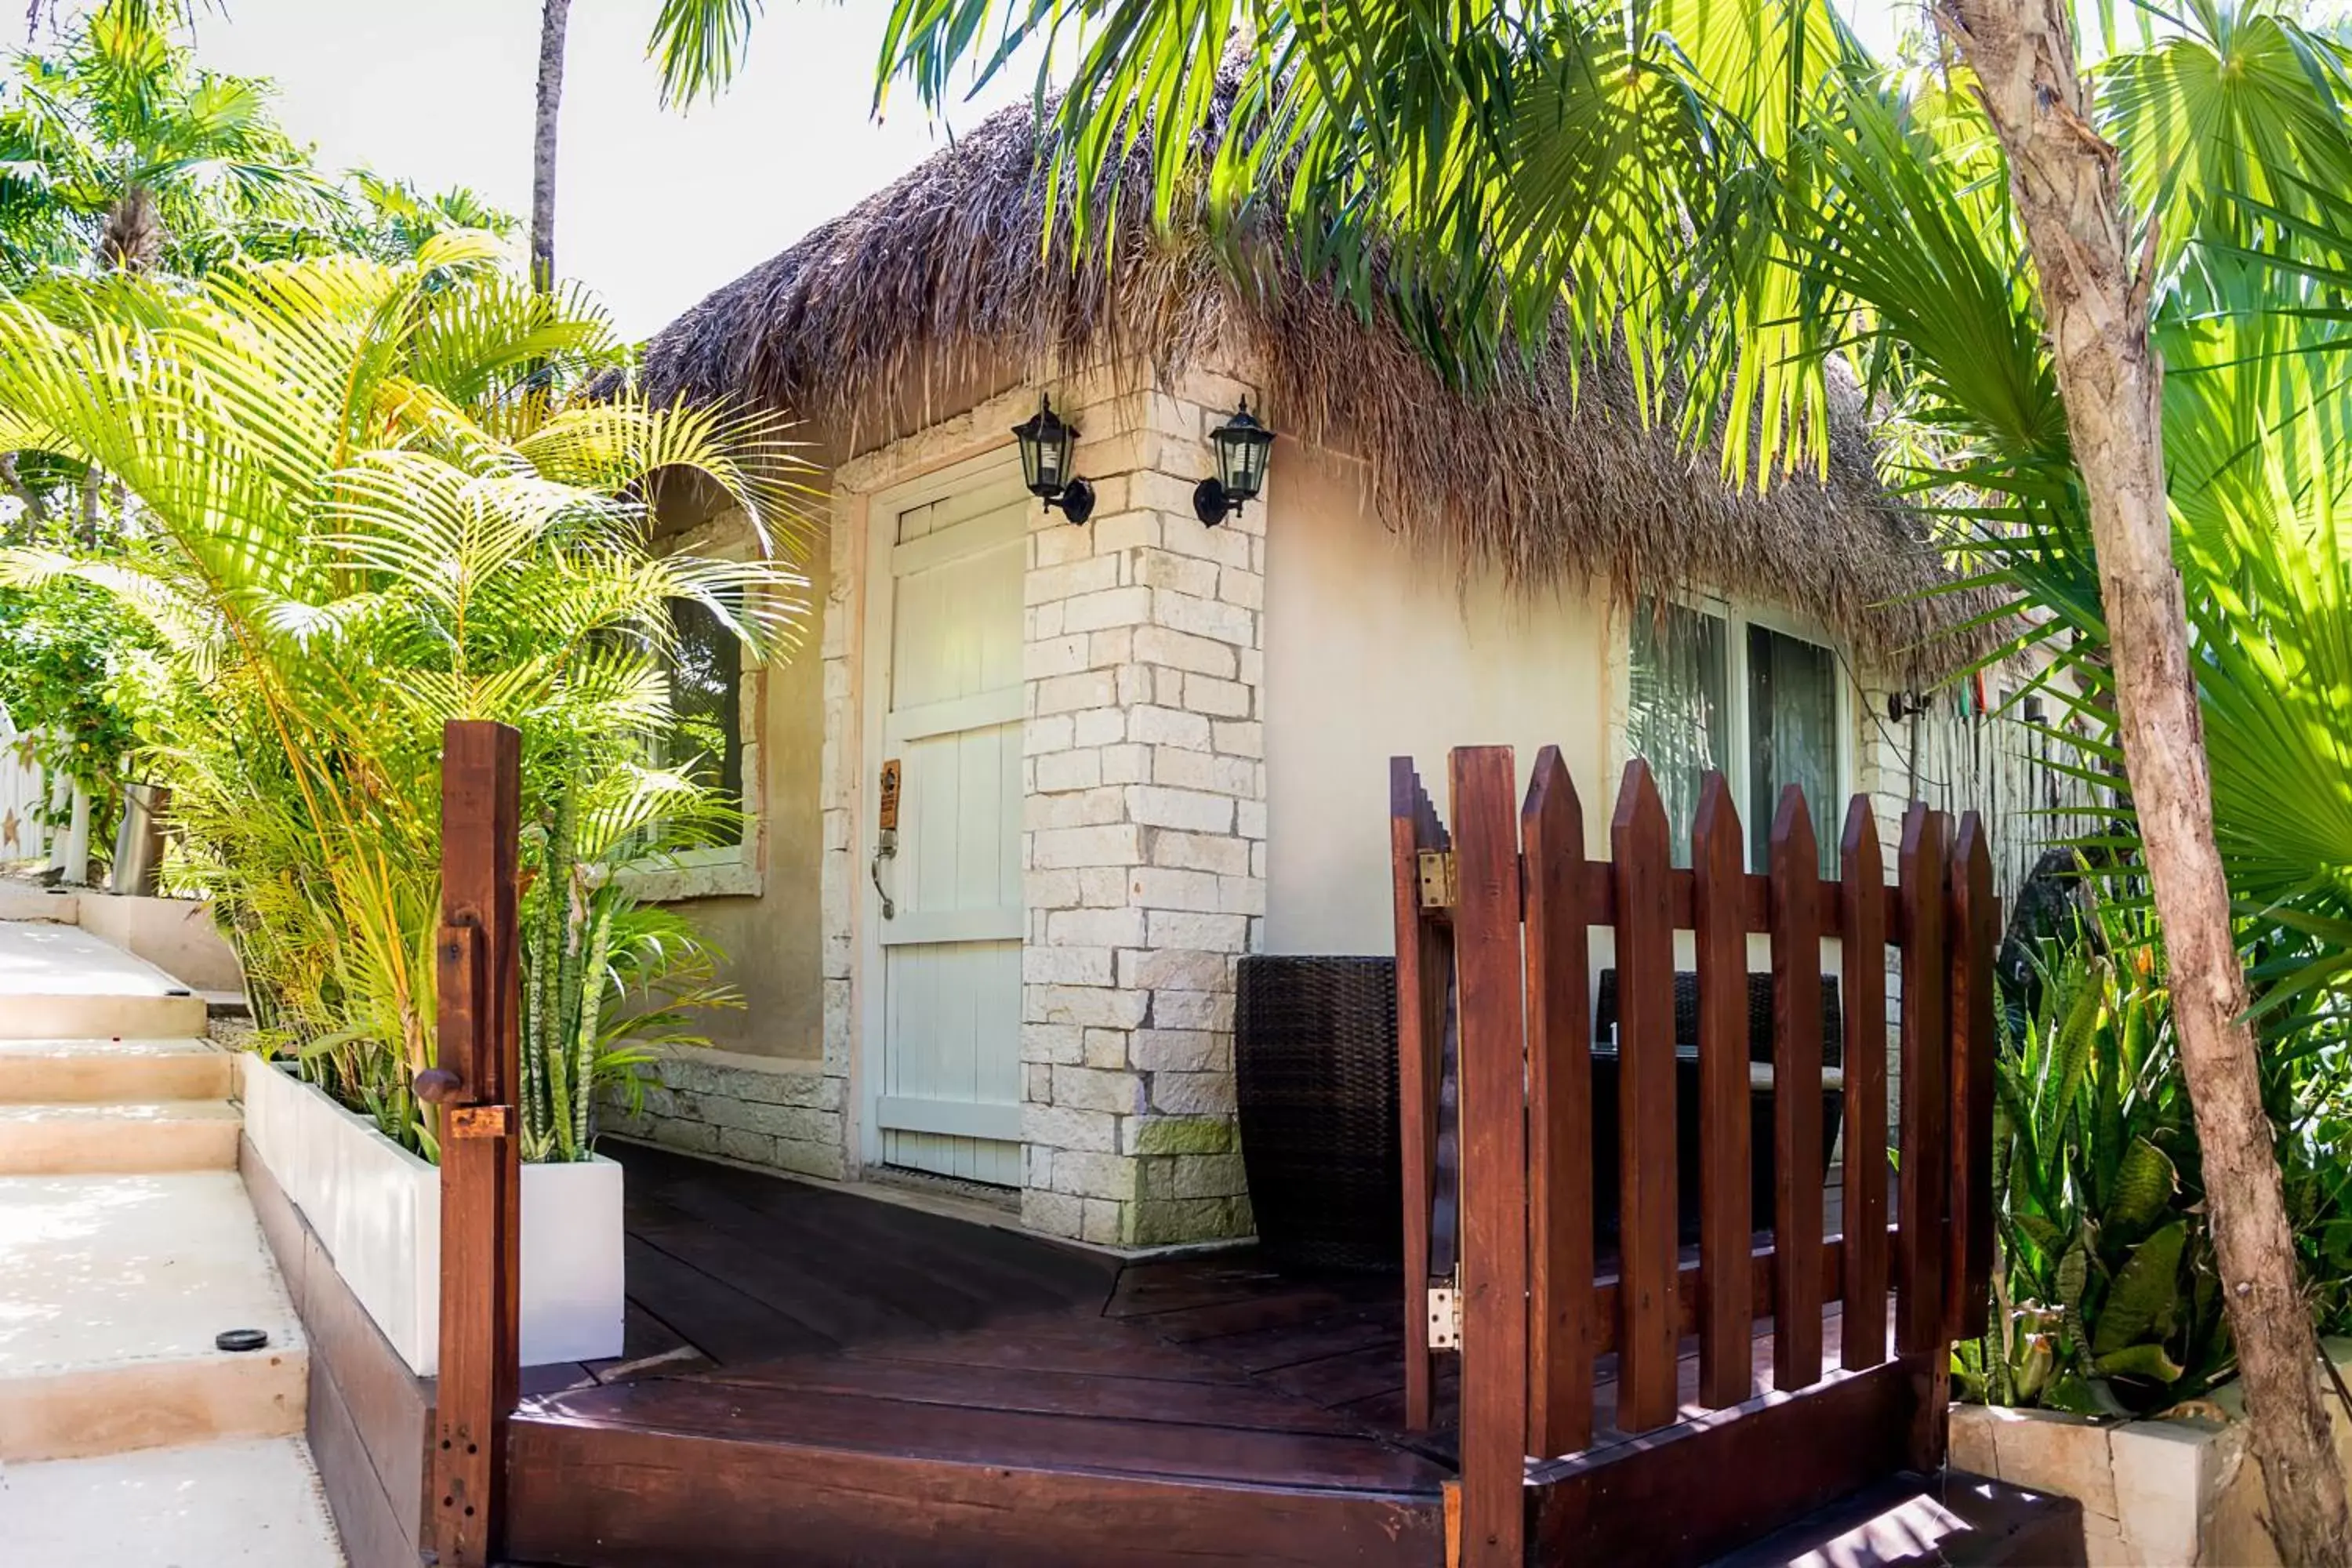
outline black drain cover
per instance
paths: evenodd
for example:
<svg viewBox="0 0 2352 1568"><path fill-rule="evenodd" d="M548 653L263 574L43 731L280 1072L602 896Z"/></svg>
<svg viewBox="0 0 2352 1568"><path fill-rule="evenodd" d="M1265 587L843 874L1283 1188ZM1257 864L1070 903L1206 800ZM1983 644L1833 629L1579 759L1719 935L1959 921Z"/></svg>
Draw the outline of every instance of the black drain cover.
<svg viewBox="0 0 2352 1568"><path fill-rule="evenodd" d="M223 1352L236 1352L257 1351L268 1346L269 1336L266 1331L256 1329L234 1329L222 1331L215 1336L215 1348Z"/></svg>

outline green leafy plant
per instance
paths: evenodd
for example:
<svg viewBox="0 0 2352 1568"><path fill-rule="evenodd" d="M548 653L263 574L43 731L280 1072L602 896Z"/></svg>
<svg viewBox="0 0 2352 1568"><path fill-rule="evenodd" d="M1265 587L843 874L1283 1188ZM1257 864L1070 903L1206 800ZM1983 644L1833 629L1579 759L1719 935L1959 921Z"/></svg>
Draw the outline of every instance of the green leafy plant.
<svg viewBox="0 0 2352 1568"><path fill-rule="evenodd" d="M616 1089L635 1105L642 1091L640 1069L662 1045L702 1044L692 1021L705 1008L741 1005L739 994L717 983L719 952L674 910L643 904L627 891L627 871L649 861L656 846L677 847L704 841L736 814L687 774L662 771L578 768L526 847L531 879L521 908L525 980L521 1028L523 1153L528 1160L585 1160L591 1152L593 1108L601 1093Z"/></svg>
<svg viewBox="0 0 2352 1568"><path fill-rule="evenodd" d="M193 285L122 275L0 301L0 447L58 454L120 477L136 525L106 550L23 548L0 553L0 581L28 589L71 580L100 590L153 637L157 698L149 762L172 784L185 877L212 896L241 955L264 1037L389 1134L431 1155L438 1128L410 1086L434 1056L440 734L449 718L497 718L523 732L522 807L539 918L526 952L538 1154L580 1158L593 1133L587 1108L651 1040L686 1037L685 1011L724 999L709 988L710 954L673 920L627 906L623 872L703 841L726 809L690 777L653 765L674 722L664 665L679 601L697 604L756 660L792 644L805 580L775 560L724 561L651 551L646 499L653 483L692 479L739 507L764 540L800 546L792 452L773 417L563 395L618 357L604 321L574 297L542 294L484 263L499 255L488 237L457 232L426 238L410 263L344 258L223 266Z"/></svg>
<svg viewBox="0 0 2352 1568"><path fill-rule="evenodd" d="M2007 1016L1997 1070L1994 1157L1998 1248L1991 1333L1955 1348L1954 1375L1967 1397L2101 1415L2151 1411L2202 1390L2233 1367L2201 1205L2193 1126L2177 1058L2160 952L2144 911L2104 904L2080 918L2070 941L2046 945L2038 963L2039 995L2030 1012Z"/></svg>
<svg viewBox="0 0 2352 1568"><path fill-rule="evenodd" d="M124 689L122 663L140 644L136 629L127 629L106 595L85 584L63 581L36 589L0 589L0 700L16 730L28 737L25 761L81 783L97 807L92 841L101 842L127 759L136 742L135 700Z"/></svg>
<svg viewBox="0 0 2352 1568"><path fill-rule="evenodd" d="M145 0L105 0L66 26L53 48L19 51L0 88L0 272L16 287L54 270L200 272L234 256L284 256L318 250L342 206L339 195L270 113L271 85L262 79L213 72L197 62L179 8Z"/></svg>

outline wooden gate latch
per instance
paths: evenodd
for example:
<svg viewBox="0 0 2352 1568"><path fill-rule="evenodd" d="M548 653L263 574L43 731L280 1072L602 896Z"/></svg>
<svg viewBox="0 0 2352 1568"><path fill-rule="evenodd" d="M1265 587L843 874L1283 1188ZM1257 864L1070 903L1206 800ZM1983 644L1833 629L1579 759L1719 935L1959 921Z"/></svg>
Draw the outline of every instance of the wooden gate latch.
<svg viewBox="0 0 2352 1568"><path fill-rule="evenodd" d="M510 1107L502 1104L446 1107L444 1115L444 1137L458 1139L503 1137L510 1131Z"/></svg>

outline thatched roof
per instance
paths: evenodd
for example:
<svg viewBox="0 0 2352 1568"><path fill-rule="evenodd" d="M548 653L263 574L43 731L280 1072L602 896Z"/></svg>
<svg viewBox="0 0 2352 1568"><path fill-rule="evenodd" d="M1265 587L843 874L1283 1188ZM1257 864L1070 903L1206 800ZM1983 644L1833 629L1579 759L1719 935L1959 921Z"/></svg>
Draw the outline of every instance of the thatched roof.
<svg viewBox="0 0 2352 1568"><path fill-rule="evenodd" d="M683 314L647 346L641 380L653 397L748 398L793 411L839 457L901 434L913 409L951 415L990 390L1002 367L1071 366L1132 356L1159 374L1243 363L1261 384L1266 420L1282 433L1362 458L1369 502L1385 524L1442 552L1457 572L1497 569L1529 588L1596 575L1638 592L1699 584L1754 594L1839 627L1873 658L1905 663L1956 613L1950 600L1917 596L1941 572L1921 529L1880 489L1856 395L1835 415L1828 479L1778 479L1765 495L1723 483L1714 454L1693 454L1638 419L1629 374L1621 367L1588 364L1579 379L1563 352L1529 368L1514 363L1476 396L1456 394L1383 315L1369 320L1327 288L1307 282L1286 252L1264 244L1252 279L1240 280L1199 232L1152 233L1133 194L1124 204L1112 263L1073 266L1044 247L1037 125L1029 108L1016 106Z"/></svg>

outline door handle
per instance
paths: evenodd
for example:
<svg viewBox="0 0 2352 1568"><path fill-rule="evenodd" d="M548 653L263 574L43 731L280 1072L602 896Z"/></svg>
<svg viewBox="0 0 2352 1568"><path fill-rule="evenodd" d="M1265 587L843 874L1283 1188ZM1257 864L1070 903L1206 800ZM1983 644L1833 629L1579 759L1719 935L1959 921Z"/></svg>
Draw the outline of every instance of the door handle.
<svg viewBox="0 0 2352 1568"><path fill-rule="evenodd" d="M884 762L880 773L878 794L878 829L877 847L869 864L869 877L879 899L882 917L887 921L895 918L895 901L882 882L881 863L897 856L898 825L901 772L900 761L893 759Z"/></svg>
<svg viewBox="0 0 2352 1568"><path fill-rule="evenodd" d="M881 873L882 863L897 856L897 833L895 829L885 829L879 833L877 847L869 864L869 875L880 902L882 919L890 920L895 918L895 902L883 882Z"/></svg>

